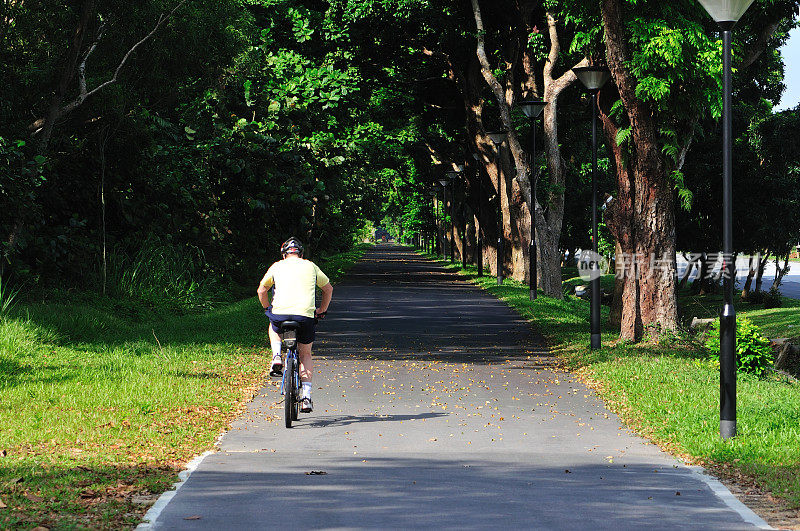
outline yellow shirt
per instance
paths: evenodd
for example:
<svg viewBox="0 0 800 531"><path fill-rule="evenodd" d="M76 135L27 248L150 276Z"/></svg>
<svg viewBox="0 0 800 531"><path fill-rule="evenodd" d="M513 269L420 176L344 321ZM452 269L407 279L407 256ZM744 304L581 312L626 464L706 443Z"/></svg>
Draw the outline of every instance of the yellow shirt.
<svg viewBox="0 0 800 531"><path fill-rule="evenodd" d="M315 297L315 286L322 287L329 284L329 278L313 262L289 254L285 259L274 263L269 269L259 284L268 289L275 285L275 291L272 303L272 313L280 315L295 315L313 317L316 308Z"/></svg>

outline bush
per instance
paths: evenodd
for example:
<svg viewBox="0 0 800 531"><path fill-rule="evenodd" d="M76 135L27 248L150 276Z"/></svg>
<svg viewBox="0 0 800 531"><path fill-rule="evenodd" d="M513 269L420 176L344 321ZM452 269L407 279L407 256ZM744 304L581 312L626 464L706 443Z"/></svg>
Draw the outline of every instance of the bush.
<svg viewBox="0 0 800 531"><path fill-rule="evenodd" d="M765 309L781 307L783 303L781 294L778 288L777 289L774 285L769 291L763 294L761 301Z"/></svg>
<svg viewBox="0 0 800 531"><path fill-rule="evenodd" d="M760 328L745 318L737 318L736 342L737 372L762 376L770 370L774 362L774 354L768 339L761 334ZM706 346L710 352L712 360L718 363L720 352L720 321L716 320L710 328Z"/></svg>
<svg viewBox="0 0 800 531"><path fill-rule="evenodd" d="M224 298L224 291L217 280L216 276L204 270L205 261L200 251L189 247L180 248L151 238L143 242L141 249L132 258L117 249L110 253L108 264L108 295L123 301L138 300L153 308L164 307L175 310L205 310L213 308L220 298Z"/></svg>

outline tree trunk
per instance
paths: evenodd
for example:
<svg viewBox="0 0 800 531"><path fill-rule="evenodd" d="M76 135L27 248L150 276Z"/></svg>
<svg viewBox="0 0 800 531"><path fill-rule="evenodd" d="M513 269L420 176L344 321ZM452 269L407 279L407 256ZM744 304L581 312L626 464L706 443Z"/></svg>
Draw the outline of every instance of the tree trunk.
<svg viewBox="0 0 800 531"><path fill-rule="evenodd" d="M686 268L682 277L679 282L678 288L683 289L685 288L692 273L696 265L697 261L697 255L690 260L686 257L685 253L682 253L684 258L687 262Z"/></svg>
<svg viewBox="0 0 800 531"><path fill-rule="evenodd" d="M759 254L759 261L756 272L755 291L757 293L762 291L763 274L765 269L768 264L770 252L766 252L763 256Z"/></svg>
<svg viewBox="0 0 800 531"><path fill-rule="evenodd" d="M776 272L775 279L771 288L772 289L779 289L783 279L790 269L789 262L789 253L788 251L784 258L784 264L782 268L779 266L779 262L780 258L777 256L775 262L776 266Z"/></svg>
<svg viewBox="0 0 800 531"><path fill-rule="evenodd" d="M615 244L615 277L614 290L611 309L609 315L609 324L616 328L620 328L622 320L623 297L625 286L625 278L624 273L625 261L624 256L620 242L616 239Z"/></svg>
<svg viewBox="0 0 800 531"><path fill-rule="evenodd" d="M61 107L68 90L75 77L78 63L87 31L94 13L95 0L83 0L80 16L67 52L67 58L62 66L55 91L50 99L45 119L41 129L37 149L38 154L45 155L48 149L54 126L61 115Z"/></svg>
<svg viewBox="0 0 800 531"><path fill-rule="evenodd" d="M741 294L741 299L746 301L749 297L753 279L755 275L756 271L757 256L750 255L748 263L748 274L745 281Z"/></svg>
<svg viewBox="0 0 800 531"><path fill-rule="evenodd" d="M602 0L601 8L605 33L607 61L632 127L634 151L632 166L632 217L629 231L634 230L632 245L635 259L635 276L625 284L623 300L621 338L634 341L642 339L645 325L661 330L677 329L678 321L676 287L674 201L672 184L669 179L658 136L658 129L651 107L636 96L637 81L629 69L631 57L624 31L625 26L619 0Z"/></svg>

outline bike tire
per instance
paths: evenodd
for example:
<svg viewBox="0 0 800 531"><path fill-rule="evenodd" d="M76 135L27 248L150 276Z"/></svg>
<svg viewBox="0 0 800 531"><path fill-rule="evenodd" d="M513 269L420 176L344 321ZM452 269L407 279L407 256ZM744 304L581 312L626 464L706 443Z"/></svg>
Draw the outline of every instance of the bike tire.
<svg viewBox="0 0 800 531"><path fill-rule="evenodd" d="M300 408L301 389L299 369L299 363L295 361L293 374L294 374L293 382L294 392L295 401L292 410L292 419L297 420L299 416Z"/></svg>
<svg viewBox="0 0 800 531"><path fill-rule="evenodd" d="M291 356L286 356L286 363L284 369L285 380L284 381L284 404L285 428L292 428L292 421L297 418L293 415L296 399L295 393L296 393L294 378L294 361Z"/></svg>

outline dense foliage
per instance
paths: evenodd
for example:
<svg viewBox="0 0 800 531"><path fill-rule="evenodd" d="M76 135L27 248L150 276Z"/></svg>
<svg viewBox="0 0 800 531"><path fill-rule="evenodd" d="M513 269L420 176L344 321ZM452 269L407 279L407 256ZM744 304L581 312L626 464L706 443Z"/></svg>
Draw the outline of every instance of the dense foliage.
<svg viewBox="0 0 800 531"><path fill-rule="evenodd" d="M328 6L280 0L148 1L131 10L127 3L83 1L67 7L51 2L3 2L0 71L9 84L0 104L0 156L4 275L46 284L91 287L112 282L122 291L140 289L130 269L145 261L187 265L183 268L163 267L162 275L192 276L184 282L251 282L286 237L293 234L306 241L310 256L349 247L367 219L380 218L386 190L398 179L398 153L389 146L394 128L386 92L349 36L349 27ZM53 101L59 112L48 139L46 120ZM71 41L72 32L85 34L82 44ZM64 93L58 90L68 72ZM91 94L71 109L84 93Z"/></svg>

